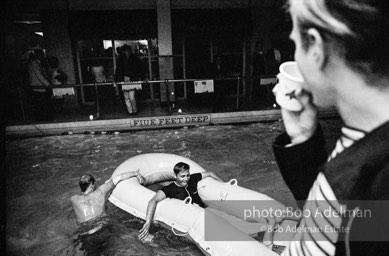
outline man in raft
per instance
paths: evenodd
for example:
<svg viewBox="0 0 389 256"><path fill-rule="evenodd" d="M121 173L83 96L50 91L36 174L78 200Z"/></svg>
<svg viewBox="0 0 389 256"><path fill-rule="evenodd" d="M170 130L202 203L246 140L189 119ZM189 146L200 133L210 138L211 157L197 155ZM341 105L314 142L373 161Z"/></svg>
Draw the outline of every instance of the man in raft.
<svg viewBox="0 0 389 256"><path fill-rule="evenodd" d="M164 187L155 194L153 198L149 201L146 214L146 221L140 231L139 239L143 240L148 238L150 226L155 213L156 208L158 203L166 198L174 198L184 200L188 197L192 197L192 202L200 206L201 207L205 208L205 205L198 194L197 187L198 182L204 178L211 177L219 181L224 182L219 176L212 172L206 172L198 173L190 175L189 171L190 167L187 163L179 162L174 167L174 171L176 178L174 182L169 185Z"/></svg>
<svg viewBox="0 0 389 256"><path fill-rule="evenodd" d="M123 173L119 175L108 180L103 184L96 189L95 179L92 175L88 174L81 176L79 183L81 189L81 193L71 197L71 202L78 222L82 223L105 215L105 207L107 196L112 190L120 181L134 177L138 178L140 184L144 184L144 179L142 175L137 171Z"/></svg>

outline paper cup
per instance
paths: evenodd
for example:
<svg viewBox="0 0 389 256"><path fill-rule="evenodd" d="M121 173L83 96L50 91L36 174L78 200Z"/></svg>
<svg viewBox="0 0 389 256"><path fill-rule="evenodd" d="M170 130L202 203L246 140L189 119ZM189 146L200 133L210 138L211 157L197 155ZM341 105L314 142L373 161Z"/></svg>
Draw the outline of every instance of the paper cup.
<svg viewBox="0 0 389 256"><path fill-rule="evenodd" d="M300 111L302 108L302 106L295 96L296 89L303 88L304 80L299 70L296 62L291 61L287 62L281 64L279 68L280 72L277 76L278 80L278 83L273 90L274 94L275 92L276 102L283 108L292 111Z"/></svg>

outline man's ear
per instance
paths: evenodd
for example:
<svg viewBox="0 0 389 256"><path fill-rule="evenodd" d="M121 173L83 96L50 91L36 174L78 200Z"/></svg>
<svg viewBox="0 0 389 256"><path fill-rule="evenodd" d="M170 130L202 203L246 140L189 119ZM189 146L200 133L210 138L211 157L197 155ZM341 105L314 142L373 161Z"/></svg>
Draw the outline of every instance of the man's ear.
<svg viewBox="0 0 389 256"><path fill-rule="evenodd" d="M312 59L311 59L313 64L317 65L318 69L322 69L325 67L327 60L327 55L325 49L323 38L320 32L315 28L309 28L306 32L308 37L309 45L308 53Z"/></svg>

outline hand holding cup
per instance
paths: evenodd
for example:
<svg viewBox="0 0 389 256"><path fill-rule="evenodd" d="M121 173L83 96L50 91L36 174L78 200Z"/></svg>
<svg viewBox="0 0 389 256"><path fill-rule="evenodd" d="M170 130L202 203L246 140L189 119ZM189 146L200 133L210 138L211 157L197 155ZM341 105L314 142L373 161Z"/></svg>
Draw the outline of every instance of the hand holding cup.
<svg viewBox="0 0 389 256"><path fill-rule="evenodd" d="M280 72L278 75L279 82L273 90L276 97L276 102L282 107L281 111L286 131L291 140L291 144L288 146L299 144L307 140L313 135L317 128L318 122L318 112L317 108L313 103L313 98L311 93L305 89L306 86L303 78L299 70L296 62L286 62L280 65Z"/></svg>
<svg viewBox="0 0 389 256"><path fill-rule="evenodd" d="M302 106L300 102L296 99L296 92L303 89L304 85L304 80L299 70L296 62L292 61L286 62L281 64L279 68L280 72L277 76L278 80L278 84L274 87L273 92L276 98L276 102L283 108L290 111L295 111L297 112L302 110Z"/></svg>

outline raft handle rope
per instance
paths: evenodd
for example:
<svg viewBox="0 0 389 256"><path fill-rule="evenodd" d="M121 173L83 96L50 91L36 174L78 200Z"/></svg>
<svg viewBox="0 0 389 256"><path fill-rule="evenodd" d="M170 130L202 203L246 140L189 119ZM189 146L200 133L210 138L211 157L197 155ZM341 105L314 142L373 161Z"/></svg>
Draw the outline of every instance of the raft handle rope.
<svg viewBox="0 0 389 256"><path fill-rule="evenodd" d="M238 182L237 179L234 178L227 182L226 183L232 186L238 186ZM201 189L205 188L207 186L205 185L204 185L200 187L199 186L196 192L194 193L196 193Z"/></svg>
<svg viewBox="0 0 389 256"><path fill-rule="evenodd" d="M188 235L189 233L190 232L176 233L175 229L176 230L173 226L174 226L174 222L173 225L172 224L171 229L174 235L182 237Z"/></svg>
<svg viewBox="0 0 389 256"><path fill-rule="evenodd" d="M185 204L191 204L192 202L192 198L189 196L185 198L184 201Z"/></svg>
<svg viewBox="0 0 389 256"><path fill-rule="evenodd" d="M237 186L238 184L238 183L237 179L230 179L232 180L228 181L228 184L232 186Z"/></svg>
<svg viewBox="0 0 389 256"><path fill-rule="evenodd" d="M185 236L189 234L189 232L178 233L174 230L176 230L174 227L174 223L172 223L171 229L174 235L179 236ZM183 202L185 203L183 204L191 204L192 202L192 198L189 196L185 198Z"/></svg>

